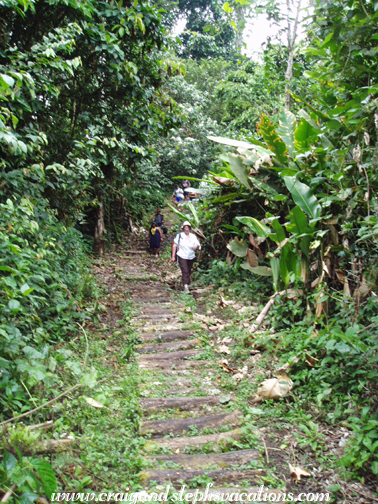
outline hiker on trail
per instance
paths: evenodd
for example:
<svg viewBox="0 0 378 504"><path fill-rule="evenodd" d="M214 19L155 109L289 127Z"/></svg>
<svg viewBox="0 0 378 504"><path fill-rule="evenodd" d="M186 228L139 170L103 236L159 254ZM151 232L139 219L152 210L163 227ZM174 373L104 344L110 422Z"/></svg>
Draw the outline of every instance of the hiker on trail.
<svg viewBox="0 0 378 504"><path fill-rule="evenodd" d="M154 221L151 226L149 234L150 236L150 249L155 252L155 258L157 258L160 250L161 243L163 239L162 233L161 229L157 226L156 222Z"/></svg>
<svg viewBox="0 0 378 504"><path fill-rule="evenodd" d="M185 180L182 182L183 190L185 198L187 198L189 193L190 183L188 180Z"/></svg>
<svg viewBox="0 0 378 504"><path fill-rule="evenodd" d="M159 207L156 211L156 214L154 218L154 222L156 223L157 227L159 227L161 229L164 223L164 217L161 213L161 209Z"/></svg>
<svg viewBox="0 0 378 504"><path fill-rule="evenodd" d="M175 203L176 205L184 199L184 192L182 188L178 185L177 184L176 189L173 194L173 195L175 198Z"/></svg>
<svg viewBox="0 0 378 504"><path fill-rule="evenodd" d="M195 251L201 249L201 246L195 234L191 233L191 226L189 222L185 221L180 228L184 231L177 234L172 247L172 262L175 262L176 251L177 251L178 261L182 272L183 290L187 293L189 292L190 278L195 257Z"/></svg>

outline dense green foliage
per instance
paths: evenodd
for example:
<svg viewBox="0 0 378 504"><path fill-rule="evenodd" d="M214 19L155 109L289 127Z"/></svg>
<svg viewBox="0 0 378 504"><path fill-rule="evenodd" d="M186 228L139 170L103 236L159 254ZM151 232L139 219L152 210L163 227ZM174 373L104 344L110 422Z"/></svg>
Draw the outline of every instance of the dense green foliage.
<svg viewBox="0 0 378 504"><path fill-rule="evenodd" d="M58 346L78 332L78 323L97 315L97 291L88 269L88 251L94 247L102 255L112 240L122 243L122 233L134 221L141 221L174 190L173 177L193 177L193 184L203 177L201 204L190 207L189 218L205 233L201 267L203 279L222 287L233 285L237 294L264 297L278 293L271 315L272 326L281 337L279 346L274 338L263 334L257 342L293 364L293 378L301 391L298 401L315 403L326 422L346 422L355 433L342 462L353 471L378 473L377 410L376 392L378 247L378 116L377 101L378 7L372 0L316 0L307 39L295 51L292 80L287 82L288 48L267 43L261 61L237 59L244 5L213 1L177 2L167 14L146 1L122 2L6 0L0 3L0 251L0 387L1 419L7 419L55 397L67 385L84 379L78 362ZM23 474L22 491L50 494L55 481L43 481L37 459L15 459L8 453L1 469L12 483L14 474ZM181 35L181 45L170 38L165 28L173 26L176 15L186 15L188 30ZM291 111L283 107L288 83L293 101ZM271 17L278 17L277 2L266 2ZM306 353L318 361L314 367L306 365ZM64 375L55 372L64 360ZM134 420L126 437L136 429Z"/></svg>

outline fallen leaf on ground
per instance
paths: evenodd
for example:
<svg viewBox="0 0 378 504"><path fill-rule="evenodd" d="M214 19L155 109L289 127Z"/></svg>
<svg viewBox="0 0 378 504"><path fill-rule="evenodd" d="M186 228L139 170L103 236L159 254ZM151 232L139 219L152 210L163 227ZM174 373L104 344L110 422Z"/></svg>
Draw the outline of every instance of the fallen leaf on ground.
<svg viewBox="0 0 378 504"><path fill-rule="evenodd" d="M217 348L217 352L220 353L230 354L231 352L231 350L225 345L221 345Z"/></svg>
<svg viewBox="0 0 378 504"><path fill-rule="evenodd" d="M102 403L92 398L88 397L84 397L85 400L90 406L98 408L102 408L105 407Z"/></svg>
<svg viewBox="0 0 378 504"><path fill-rule="evenodd" d="M234 369L229 366L227 359L224 359L218 362L218 364L228 373L235 372L239 371L236 369Z"/></svg>
<svg viewBox="0 0 378 504"><path fill-rule="evenodd" d="M296 483L301 480L301 477L311 477L311 474L300 466L292 466L289 462L290 475L294 482Z"/></svg>
<svg viewBox="0 0 378 504"><path fill-rule="evenodd" d="M222 339L222 343L225 344L232 342L232 338L230 337L225 337Z"/></svg>
<svg viewBox="0 0 378 504"><path fill-rule="evenodd" d="M247 375L248 369L247 365L246 367L245 365L242 369L238 370L239 371L235 374L234 374L232 378L237 381L240 381Z"/></svg>
<svg viewBox="0 0 378 504"><path fill-rule="evenodd" d="M263 398L276 400L287 395L292 388L293 383L290 378L284 370L279 374L277 374L275 378L268 379L263 381L257 391L257 395Z"/></svg>
<svg viewBox="0 0 378 504"><path fill-rule="evenodd" d="M311 367L315 367L319 364L320 360L312 356L306 352L305 354L306 360L306 364Z"/></svg>
<svg viewBox="0 0 378 504"><path fill-rule="evenodd" d="M220 296L219 306L220 305L222 307L231 305L233 302L233 300L226 300L222 297L224 296Z"/></svg>

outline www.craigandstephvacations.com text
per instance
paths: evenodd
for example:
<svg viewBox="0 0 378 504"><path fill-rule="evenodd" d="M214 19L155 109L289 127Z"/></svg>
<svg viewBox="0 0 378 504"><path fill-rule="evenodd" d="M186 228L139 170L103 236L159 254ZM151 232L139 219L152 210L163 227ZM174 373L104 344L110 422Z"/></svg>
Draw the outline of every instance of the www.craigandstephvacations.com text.
<svg viewBox="0 0 378 504"><path fill-rule="evenodd" d="M210 488L214 485L210 482L204 490L194 489L192 490L183 485L180 491L170 491L170 486L169 484L163 493L147 493L146 491L136 492L121 492L117 493L111 492L95 494L96 493L64 493L66 492L52 494L51 499L52 502L125 502L133 504L140 502L183 502L195 504L205 502L275 502L280 503L301 502L305 503L307 502L318 503L329 502L331 497L329 493L301 493L295 494L291 492L275 491L271 491L262 485L258 490L249 493L243 492L243 488L224 490L220 491Z"/></svg>

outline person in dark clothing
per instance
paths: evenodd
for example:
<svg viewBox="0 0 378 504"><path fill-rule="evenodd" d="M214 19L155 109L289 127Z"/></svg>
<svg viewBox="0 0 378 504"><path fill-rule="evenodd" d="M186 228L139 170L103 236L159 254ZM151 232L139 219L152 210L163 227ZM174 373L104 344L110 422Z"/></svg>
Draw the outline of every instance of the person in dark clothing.
<svg viewBox="0 0 378 504"><path fill-rule="evenodd" d="M161 229L164 223L164 217L161 213L161 209L159 207L156 211L156 214L154 218L154 222L156 222L157 227L159 227Z"/></svg>
<svg viewBox="0 0 378 504"><path fill-rule="evenodd" d="M157 226L156 222L154 221L151 226L149 234L150 236L150 249L155 252L155 257L157 258L159 254L161 245L163 238L161 229Z"/></svg>

